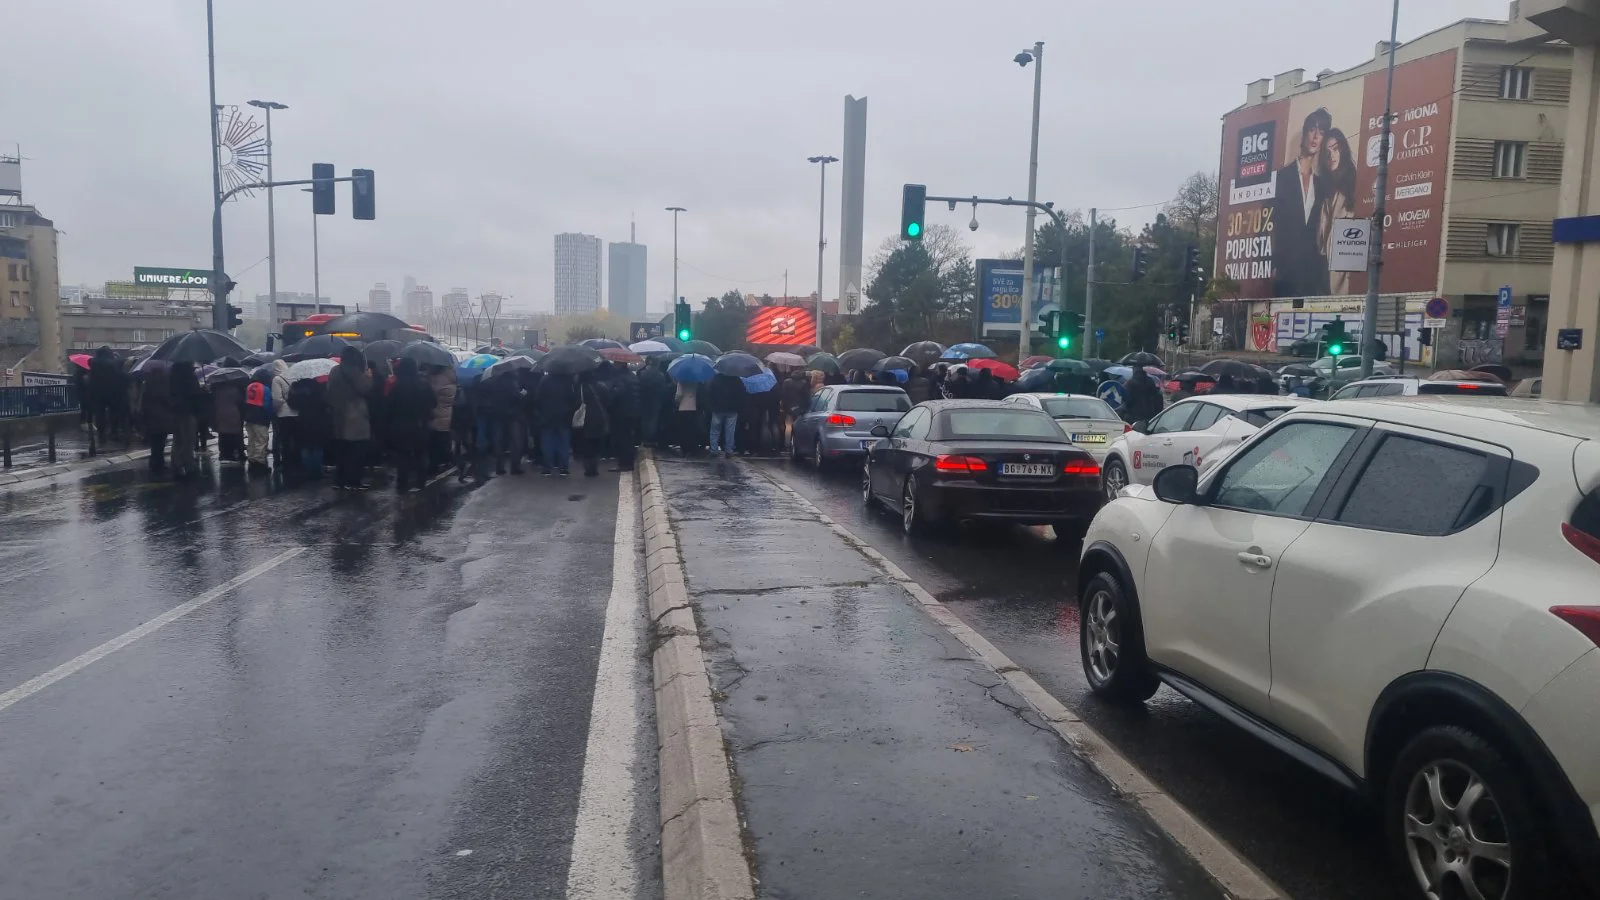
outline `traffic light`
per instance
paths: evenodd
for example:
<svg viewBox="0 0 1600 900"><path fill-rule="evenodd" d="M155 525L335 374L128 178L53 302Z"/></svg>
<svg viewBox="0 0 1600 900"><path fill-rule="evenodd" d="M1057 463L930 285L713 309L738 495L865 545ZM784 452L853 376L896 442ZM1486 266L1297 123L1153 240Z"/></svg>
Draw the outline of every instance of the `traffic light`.
<svg viewBox="0 0 1600 900"><path fill-rule="evenodd" d="M1200 256L1198 247L1191 245L1186 248L1186 259L1184 273L1184 277L1195 293L1199 293L1205 281L1205 272L1200 263Z"/></svg>
<svg viewBox="0 0 1600 900"><path fill-rule="evenodd" d="M1189 337L1189 324L1186 322L1180 322L1178 325L1177 340L1180 345L1184 345L1188 343Z"/></svg>
<svg viewBox="0 0 1600 900"><path fill-rule="evenodd" d="M1138 281L1142 279L1146 276L1149 262L1146 248L1142 246L1136 246L1134 250L1132 277L1132 281Z"/></svg>
<svg viewBox="0 0 1600 900"><path fill-rule="evenodd" d="M1079 341L1084 325L1084 318L1082 313L1068 311L1061 313L1060 325L1057 338L1057 347L1063 350L1068 350Z"/></svg>
<svg viewBox="0 0 1600 900"><path fill-rule="evenodd" d="M334 164L314 163L312 175L313 182L312 191L314 215L333 215L336 211L335 179L336 175Z"/></svg>
<svg viewBox="0 0 1600 900"><path fill-rule="evenodd" d="M923 238L926 198L927 189L925 185L917 184L905 184L903 188L901 238L910 241L919 241Z"/></svg>
<svg viewBox="0 0 1600 900"><path fill-rule="evenodd" d="M231 330L236 328L243 324L242 315L242 308L232 304L226 306L227 312L226 329Z"/></svg>
<svg viewBox="0 0 1600 900"><path fill-rule="evenodd" d="M1059 333L1058 329L1061 315L1058 311L1049 311L1041 314L1041 318L1042 326L1041 331L1048 341L1056 339Z"/></svg>
<svg viewBox="0 0 1600 900"><path fill-rule="evenodd" d="M1175 343L1178 339L1178 324L1176 319L1169 319L1169 325L1167 333L1168 340Z"/></svg>
<svg viewBox="0 0 1600 900"><path fill-rule="evenodd" d="M375 220L375 188L373 171L368 169L352 169L352 194L353 218L359 220Z"/></svg>
<svg viewBox="0 0 1600 900"><path fill-rule="evenodd" d="M677 338L681 341L688 341L692 339L692 311L689 303L680 298L675 305L675 331Z"/></svg>
<svg viewBox="0 0 1600 900"><path fill-rule="evenodd" d="M1324 326L1324 335L1328 355L1334 357L1342 356L1345 352L1349 339L1345 329L1345 325L1339 316L1334 321Z"/></svg>
<svg viewBox="0 0 1600 900"><path fill-rule="evenodd" d="M1418 330L1418 343L1422 346L1428 346L1432 344L1432 339L1433 329L1429 328L1422 328Z"/></svg>

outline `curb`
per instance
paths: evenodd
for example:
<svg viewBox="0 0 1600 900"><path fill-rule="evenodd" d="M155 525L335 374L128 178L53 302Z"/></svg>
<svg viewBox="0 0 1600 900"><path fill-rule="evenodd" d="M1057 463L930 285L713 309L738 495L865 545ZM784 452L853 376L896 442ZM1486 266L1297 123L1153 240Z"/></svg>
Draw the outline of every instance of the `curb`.
<svg viewBox="0 0 1600 900"><path fill-rule="evenodd" d="M824 513L801 494L759 467L749 467L791 498L878 567L910 596L922 609L1014 689L1071 749L1111 783L1117 793L1130 799L1198 865L1212 882L1233 900L1290 900L1288 895L1238 853L1226 840L1197 820L1191 812L1153 782L1091 726L1080 719L994 645L968 625L892 561Z"/></svg>
<svg viewBox="0 0 1600 900"><path fill-rule="evenodd" d="M732 768L717 715L678 547L672 530L655 460L643 453L637 464L645 547L649 614L655 639L652 663L658 735L659 796L664 900L753 900L755 893L732 784Z"/></svg>
<svg viewBox="0 0 1600 900"><path fill-rule="evenodd" d="M99 455L74 462L56 464L15 473L0 473L0 487L28 484L65 475L74 476L107 469L149 457L150 450L144 449L108 455Z"/></svg>

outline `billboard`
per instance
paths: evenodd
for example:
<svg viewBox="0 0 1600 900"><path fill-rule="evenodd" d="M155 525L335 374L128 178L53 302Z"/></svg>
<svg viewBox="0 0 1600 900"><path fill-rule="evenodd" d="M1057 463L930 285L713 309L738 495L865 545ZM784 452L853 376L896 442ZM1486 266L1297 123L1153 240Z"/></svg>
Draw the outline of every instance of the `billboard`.
<svg viewBox="0 0 1600 900"><path fill-rule="evenodd" d="M1219 207L1219 238L1214 272L1239 283L1241 299L1360 294L1367 289L1366 273L1333 271L1328 262L1336 219L1371 218L1376 202L1376 177L1384 104L1385 73L1381 70L1269 103L1237 110L1224 118ZM1437 281L1456 66L1454 49L1398 65L1395 71L1392 132L1384 244L1384 291L1389 292L1435 292Z"/></svg>
<svg viewBox="0 0 1600 900"><path fill-rule="evenodd" d="M642 341L660 339L665 333L665 325L661 322L630 322L628 343L636 343Z"/></svg>
<svg viewBox="0 0 1600 900"><path fill-rule="evenodd" d="M210 269L190 269L159 267L139 267L134 270L134 284L176 288L210 288L212 273Z"/></svg>
<svg viewBox="0 0 1600 900"><path fill-rule="evenodd" d="M817 345L817 332L813 308L797 306L759 306L752 309L747 327L746 344L752 346L790 346Z"/></svg>
<svg viewBox="0 0 1600 900"><path fill-rule="evenodd" d="M983 333L1013 331L1020 331L1021 313L1020 302L1023 288L1024 272L1022 260L1009 259L981 259L976 261L981 327ZM1036 293L1032 308L1036 328L1040 314L1055 308L1055 270L1036 265L1034 283Z"/></svg>

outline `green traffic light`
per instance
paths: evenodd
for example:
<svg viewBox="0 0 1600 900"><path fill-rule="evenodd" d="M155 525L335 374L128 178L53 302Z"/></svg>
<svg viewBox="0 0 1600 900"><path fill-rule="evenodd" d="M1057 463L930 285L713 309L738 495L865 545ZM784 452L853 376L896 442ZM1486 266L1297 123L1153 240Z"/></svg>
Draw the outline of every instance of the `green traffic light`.
<svg viewBox="0 0 1600 900"><path fill-rule="evenodd" d="M906 230L908 236L913 237L920 236L922 229L921 223L913 222L908 224Z"/></svg>
<svg viewBox="0 0 1600 900"><path fill-rule="evenodd" d="M687 329L680 329L678 332L678 339L681 341L688 341L691 337L691 332Z"/></svg>
<svg viewBox="0 0 1600 900"><path fill-rule="evenodd" d="M1071 341L1069 336L1065 335L1058 337L1057 342L1059 348L1064 349L1070 348Z"/></svg>
<svg viewBox="0 0 1600 900"><path fill-rule="evenodd" d="M1331 356L1340 356L1343 352L1343 347L1339 344L1332 344L1328 346L1328 351Z"/></svg>

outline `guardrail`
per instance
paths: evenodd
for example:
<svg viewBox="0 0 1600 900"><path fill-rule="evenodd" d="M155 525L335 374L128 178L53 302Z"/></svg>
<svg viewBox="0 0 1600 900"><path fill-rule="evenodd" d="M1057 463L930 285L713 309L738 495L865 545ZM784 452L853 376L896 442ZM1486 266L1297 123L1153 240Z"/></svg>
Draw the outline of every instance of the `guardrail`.
<svg viewBox="0 0 1600 900"><path fill-rule="evenodd" d="M80 409L76 386L71 384L13 387L0 387L0 419L12 419L76 411Z"/></svg>

